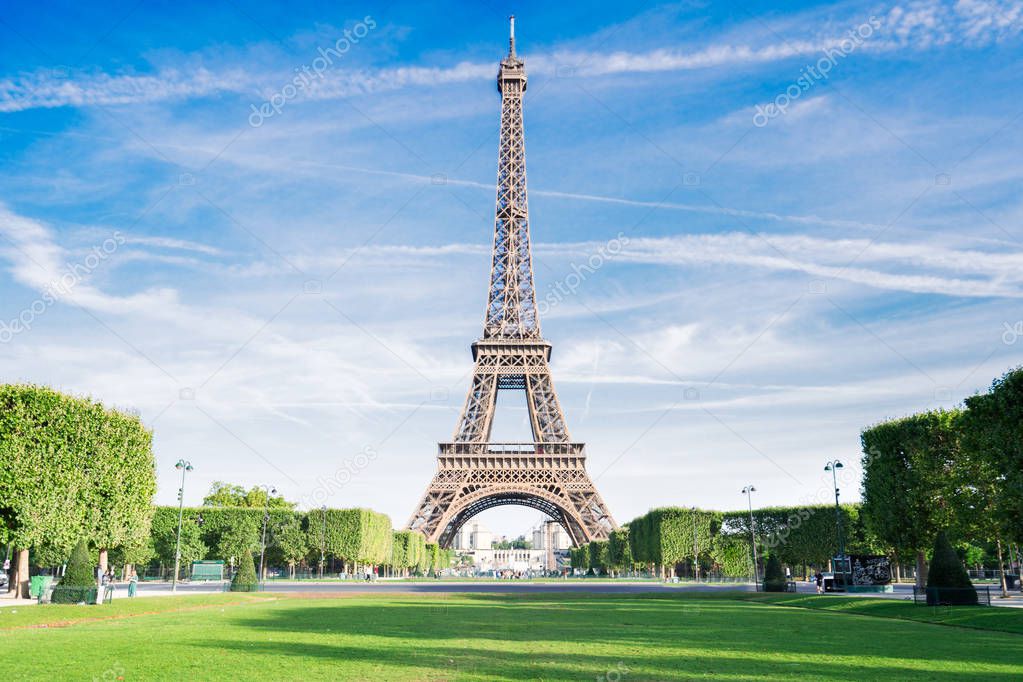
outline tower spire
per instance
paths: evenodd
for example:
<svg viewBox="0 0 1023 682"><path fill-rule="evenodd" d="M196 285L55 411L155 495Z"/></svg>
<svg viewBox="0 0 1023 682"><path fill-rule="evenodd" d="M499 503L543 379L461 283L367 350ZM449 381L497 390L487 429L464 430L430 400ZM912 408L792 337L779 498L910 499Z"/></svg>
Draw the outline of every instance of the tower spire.
<svg viewBox="0 0 1023 682"><path fill-rule="evenodd" d="M500 64L497 82L502 101L499 143L497 189L493 256L490 288L484 326L484 338L541 338L536 305L530 244L522 100L527 84L524 62L514 54L514 17L510 17L510 53Z"/></svg>
<svg viewBox="0 0 1023 682"><path fill-rule="evenodd" d="M515 19L514 15L510 15L509 19L510 23L510 45L509 56L513 58L516 56L515 49Z"/></svg>

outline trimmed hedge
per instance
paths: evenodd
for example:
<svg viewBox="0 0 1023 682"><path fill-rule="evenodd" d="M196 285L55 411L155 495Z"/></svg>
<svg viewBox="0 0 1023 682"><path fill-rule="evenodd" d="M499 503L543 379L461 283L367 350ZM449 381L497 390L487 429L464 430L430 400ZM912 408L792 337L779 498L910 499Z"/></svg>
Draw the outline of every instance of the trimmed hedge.
<svg viewBox="0 0 1023 682"><path fill-rule="evenodd" d="M155 463L152 451L152 435L135 415L112 410L90 399L69 396L45 387L7 384L0 388L0 544L12 543L17 550L46 546L57 556L68 556L81 537L102 549L143 545L147 540L152 509L151 502L156 490Z"/></svg>
<svg viewBox="0 0 1023 682"><path fill-rule="evenodd" d="M767 559L765 568L764 585L764 592L785 592L787 588L787 582L783 570L781 561L776 553L771 553Z"/></svg>
<svg viewBox="0 0 1023 682"><path fill-rule="evenodd" d="M951 604L960 605L974 605L978 603L976 590L959 558L943 530L936 535L926 586L927 605Z"/></svg>
<svg viewBox="0 0 1023 682"><path fill-rule="evenodd" d="M246 507L186 507L183 511L182 538L182 565L202 559L239 560L246 553L258 554L261 548L263 509ZM327 509L326 514L326 554L347 563L386 564L391 560L392 534L389 516L364 509ZM269 562L292 565L307 556L318 562L321 546L324 542L323 511L300 512L279 508L268 511L266 554ZM148 541L148 553L165 565L173 565L178 518L178 507L156 507L153 515L152 533ZM422 551L416 554L417 562Z"/></svg>
<svg viewBox="0 0 1023 682"><path fill-rule="evenodd" d="M64 575L52 593L52 603L70 604L89 603L94 601L97 588L97 582L95 572L97 565L88 549L85 539L80 539L69 557Z"/></svg>
<svg viewBox="0 0 1023 682"><path fill-rule="evenodd" d="M258 590L259 583L255 568L253 556L251 552L245 551L238 559L238 566L231 582L230 590L237 592L249 592Z"/></svg>

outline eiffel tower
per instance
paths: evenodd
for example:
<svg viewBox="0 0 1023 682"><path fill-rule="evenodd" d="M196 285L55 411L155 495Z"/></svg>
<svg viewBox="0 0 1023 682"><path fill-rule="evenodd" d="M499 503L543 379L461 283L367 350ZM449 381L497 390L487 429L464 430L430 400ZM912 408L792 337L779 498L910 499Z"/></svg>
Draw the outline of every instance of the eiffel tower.
<svg viewBox="0 0 1023 682"><path fill-rule="evenodd" d="M495 506L515 504L536 508L561 524L576 545L605 538L616 525L585 469L584 443L571 441L552 381L549 365L552 344L542 339L537 311L530 245L522 101L527 82L523 61L515 53L514 21L511 17L509 54L500 64L497 82L502 101L493 261L482 337L471 345L476 370L452 442L439 443L438 469L407 526L426 535L427 540L448 548L461 525L479 513ZM533 442L499 443L490 440L497 393L502 390L525 390Z"/></svg>

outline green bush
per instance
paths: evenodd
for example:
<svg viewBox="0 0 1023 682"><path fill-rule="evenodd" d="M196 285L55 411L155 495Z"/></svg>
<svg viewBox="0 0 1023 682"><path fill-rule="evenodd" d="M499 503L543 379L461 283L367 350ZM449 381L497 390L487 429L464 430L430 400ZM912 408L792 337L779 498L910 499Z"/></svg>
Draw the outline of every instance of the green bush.
<svg viewBox="0 0 1023 682"><path fill-rule="evenodd" d="M97 585L95 575L95 566L85 540L81 538L70 555L65 573L58 586L54 590L52 597L53 603L70 604L94 602Z"/></svg>
<svg viewBox="0 0 1023 682"><path fill-rule="evenodd" d="M936 537L926 588L928 605L948 604L963 605L978 604L976 591L966 571L945 533L941 530Z"/></svg>
<svg viewBox="0 0 1023 682"><path fill-rule="evenodd" d="M764 585L764 591L769 592L784 592L787 588L787 582L783 570L780 558L777 553L772 552L767 559L765 568Z"/></svg>
<svg viewBox="0 0 1023 682"><path fill-rule="evenodd" d="M135 415L113 410L89 399L66 395L45 387L0 383L0 545L11 544L16 551L48 546L63 561L83 537L95 547L108 549L145 544L149 532L152 498L156 490L155 464L152 449L152 435Z"/></svg>
<svg viewBox="0 0 1023 682"><path fill-rule="evenodd" d="M245 551L239 557L239 561L237 570L231 582L231 591L244 592L256 591L258 588L258 582L253 558L251 552Z"/></svg>

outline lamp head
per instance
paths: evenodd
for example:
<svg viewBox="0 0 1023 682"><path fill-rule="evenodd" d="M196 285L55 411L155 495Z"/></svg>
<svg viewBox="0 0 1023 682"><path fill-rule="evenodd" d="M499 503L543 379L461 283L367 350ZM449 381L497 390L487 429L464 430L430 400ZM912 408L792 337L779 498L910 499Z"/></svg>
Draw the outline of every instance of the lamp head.
<svg viewBox="0 0 1023 682"><path fill-rule="evenodd" d="M194 467L189 463L185 465L185 470L190 472L191 471L192 471Z"/></svg>
<svg viewBox="0 0 1023 682"><path fill-rule="evenodd" d="M836 469L840 469L843 468L843 464L839 461L836 460L834 465Z"/></svg>

